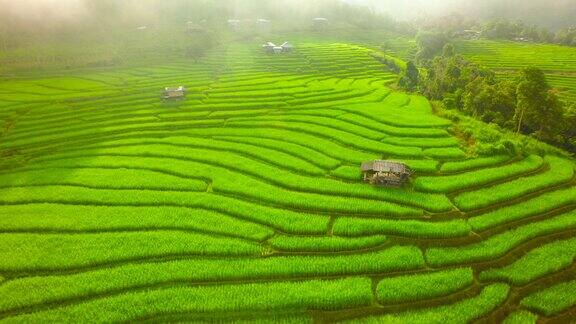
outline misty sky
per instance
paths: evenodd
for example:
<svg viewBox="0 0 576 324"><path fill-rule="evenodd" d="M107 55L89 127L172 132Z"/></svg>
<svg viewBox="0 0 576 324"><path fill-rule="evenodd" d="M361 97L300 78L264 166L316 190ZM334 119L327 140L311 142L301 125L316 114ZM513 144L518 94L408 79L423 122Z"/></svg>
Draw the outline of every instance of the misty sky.
<svg viewBox="0 0 576 324"><path fill-rule="evenodd" d="M403 20L408 20L424 16L440 16L452 13L460 13L475 18L499 18L499 17L525 20L532 23L542 24L551 27L557 27L576 24L576 0L344 0L348 2L365 4Z"/></svg>
<svg viewBox="0 0 576 324"><path fill-rule="evenodd" d="M425 16L434 17L455 13L461 13L470 17L481 19L502 17L516 19L521 19L531 23L539 24L553 28L562 27L576 24L576 0L343 0L350 3L364 4L391 15L399 20L409 20ZM89 14L85 4L85 0L0 0L0 11L9 16L20 17L30 20L43 21L48 19L81 20ZM315 0L261 0L273 2L278 7L286 9L305 8L314 3ZM135 7L125 12L140 12L144 11L157 12L159 8L146 8L145 4L151 1L117 0L120 5ZM221 2L234 6L239 6L238 10L247 9L242 0L229 0ZM188 0L191 2L207 0ZM253 7L248 11L254 11Z"/></svg>

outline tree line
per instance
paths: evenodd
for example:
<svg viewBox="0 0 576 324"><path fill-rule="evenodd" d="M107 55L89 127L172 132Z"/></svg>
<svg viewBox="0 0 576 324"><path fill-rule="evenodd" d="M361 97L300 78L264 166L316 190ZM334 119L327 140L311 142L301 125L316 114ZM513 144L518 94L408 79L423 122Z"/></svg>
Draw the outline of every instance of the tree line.
<svg viewBox="0 0 576 324"><path fill-rule="evenodd" d="M398 84L401 88L411 91L418 91L430 99L441 101L446 109L454 109L488 123L493 123L515 132L531 136L548 143L576 153L576 105L564 103L559 98L556 92L549 84L543 71L534 67L525 68L516 75L509 77L497 77L494 71L479 66L456 53L453 45L446 41L443 35L431 33L422 33L417 38L419 49L416 59L420 70L414 62L409 62L400 77Z"/></svg>
<svg viewBox="0 0 576 324"><path fill-rule="evenodd" d="M514 20L501 18L484 21L476 21L457 14L454 14L431 20L417 22L415 27L424 30L431 30L444 33L450 37L479 38L498 40L526 41L531 42L555 44L569 46L576 46L576 25L559 29L553 31L548 28L534 24L529 24L519 20Z"/></svg>

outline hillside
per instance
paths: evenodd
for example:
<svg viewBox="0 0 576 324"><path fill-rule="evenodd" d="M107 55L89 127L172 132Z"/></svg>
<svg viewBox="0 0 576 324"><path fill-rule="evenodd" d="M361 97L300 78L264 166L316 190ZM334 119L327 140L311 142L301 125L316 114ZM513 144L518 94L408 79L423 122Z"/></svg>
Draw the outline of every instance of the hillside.
<svg viewBox="0 0 576 324"><path fill-rule="evenodd" d="M323 40L294 38L295 53L275 56L263 53L259 40L229 41L213 49L198 62L176 56L150 64L28 73L0 82L0 297L0 320L9 322L216 321L244 320L308 322L360 319L368 321L425 323L515 320L553 322L573 318L575 309L576 191L573 162L557 156L519 155L469 156L467 144L454 135L452 121L436 116L426 98L394 91L388 86L398 78L372 57L374 43ZM383 158L404 161L416 172L411 182L404 188L381 188L362 183L358 165L363 161ZM160 101L162 87L184 85L190 90L186 101L169 103Z"/></svg>
<svg viewBox="0 0 576 324"><path fill-rule="evenodd" d="M561 97L567 101L572 103L576 102L576 48L554 45L512 42L504 41L475 40L473 41L460 41L455 44L458 52L461 53L473 61L487 67L491 68L505 77L523 68L533 66L540 68L546 72L550 84L556 88L560 93Z"/></svg>

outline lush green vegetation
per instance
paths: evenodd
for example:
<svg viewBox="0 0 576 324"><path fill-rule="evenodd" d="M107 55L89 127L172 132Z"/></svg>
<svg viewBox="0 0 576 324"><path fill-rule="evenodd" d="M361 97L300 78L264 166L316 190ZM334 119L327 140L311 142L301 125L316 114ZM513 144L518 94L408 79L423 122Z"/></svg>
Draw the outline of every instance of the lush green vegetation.
<svg viewBox="0 0 576 324"><path fill-rule="evenodd" d="M378 301L383 304L400 303L412 302L422 300L448 295L471 286L474 279L472 269L461 268L463 269L450 270L431 273L413 275L388 278L384 279L378 283L377 290Z"/></svg>
<svg viewBox="0 0 576 324"><path fill-rule="evenodd" d="M507 297L509 290L508 286L501 284L497 284L485 287L478 296L471 298L452 304L428 309L417 310L409 312L382 316L363 319L362 322L369 323L450 323L463 323L472 321L487 314L501 304Z"/></svg>
<svg viewBox="0 0 576 324"><path fill-rule="evenodd" d="M501 268L496 268L487 270L481 273L480 278L484 280L507 280L516 285L524 285L534 280L549 274L554 273L566 268L572 264L576 257L576 239L569 239L571 240L558 241L547 244L530 251L519 259L511 264Z"/></svg>
<svg viewBox="0 0 576 324"><path fill-rule="evenodd" d="M476 97L457 94L474 73L487 72L457 55L467 43L444 47L448 38L433 32L416 37L395 34L403 28L367 9L314 3L292 24L281 19L292 11L273 16L272 1L256 8L273 20L270 30L242 18L240 28L230 28L223 17L244 16L208 2L189 4L179 13L172 7L187 1L165 4L143 29L134 29L145 22L134 21L115 26L108 20L86 22L95 32L79 29L76 36L42 40L33 30L21 34L31 39L0 38L0 62L5 73L0 80L0 321L14 322L213 321L299 322L348 320L413 323L462 323L508 316L508 322L534 321L537 316L555 315L574 304L568 295L573 286L558 282L573 268L576 195L573 160L561 151L461 115L473 110L445 110L412 91L421 91L435 99L455 100L467 107L487 107L484 121L516 120L511 112L495 109L507 105L507 77L484 75ZM400 188L378 187L362 182L360 162L384 158L406 163L415 174ZM288 40L296 46L292 53L271 56L261 50L262 41ZM188 90L186 100L171 102L160 100L163 87L185 85ZM533 101L521 107L527 114L522 126L529 131L551 133L549 128L536 129ZM316 28L310 19L325 13L334 24ZM554 69L571 62L570 52L562 48ZM97 43L92 41L117 27L118 33ZM114 1L100 1L98 11L112 9ZM188 19L200 27L186 33ZM554 55L550 46L540 56ZM207 12L215 15L201 24ZM120 13L110 11L111 21ZM171 23L159 23L168 15Z"/></svg>
<svg viewBox="0 0 576 324"><path fill-rule="evenodd" d="M464 173L456 175L449 175L441 177L421 177L417 179L414 184L415 188L424 191L445 193L465 189L473 186L477 186L504 179L508 177L513 177L534 171L542 166L543 161L541 157L532 155L521 161L504 166L483 169Z"/></svg>
<svg viewBox="0 0 576 324"><path fill-rule="evenodd" d="M576 228L576 212L572 212L565 214L546 220L518 227L506 232L489 237L481 242L459 247L437 247L428 249L426 253L426 258L429 263L435 266L440 266L452 264L458 264L470 262L479 262L501 257L522 243L534 238L560 231Z"/></svg>
<svg viewBox="0 0 576 324"><path fill-rule="evenodd" d="M251 311L271 312L292 306L296 313L302 313L309 309L322 309L329 310L347 306L366 306L371 303L372 297L370 286L370 280L361 278L327 281L281 282L264 284L260 283L234 285L212 286L173 287L164 289L128 293L52 310L14 317L13 320L26 322L43 321L61 322L80 321L114 322L141 319L155 315L186 312L193 313L208 313L217 314L221 312L229 312L246 310Z"/></svg>
<svg viewBox="0 0 576 324"><path fill-rule="evenodd" d="M566 183L574 178L574 167L572 162L559 158L550 156L544 159L548 166L549 170L534 176L529 176L523 177L501 184L484 188L476 191L467 192L459 195L454 200L456 205L462 210L469 210L482 207L485 207L512 199L517 198L530 193Z"/></svg>
<svg viewBox="0 0 576 324"><path fill-rule="evenodd" d="M535 324L537 321L538 317L530 312L525 310L521 310L512 313L505 319L504 324Z"/></svg>
<svg viewBox="0 0 576 324"><path fill-rule="evenodd" d="M441 100L444 107L453 110L459 111L488 123L493 123L517 133L522 133L573 152L576 148L574 141L574 100L560 96L547 79L544 69L560 69L560 73L574 73L569 63L564 66L561 60L555 59L556 54L572 63L576 50L557 46L539 45L553 47L544 49L538 47L528 48L522 46L517 50L523 55L528 55L534 64L523 64L512 54L497 51L507 46L498 42L491 44L499 49L495 51L484 51L483 55L507 72L511 71L520 72L507 78L498 77L497 71L483 65L481 60L472 61L452 44L444 33L428 33L420 35L418 62L429 71L419 81L421 92L430 99ZM548 57L543 59L550 67L538 60L536 53L548 53ZM479 40L471 43L471 47L482 44ZM514 61L509 66L499 59Z"/></svg>
<svg viewBox="0 0 576 324"><path fill-rule="evenodd" d="M576 190L572 187L570 188L543 194L532 199L528 200L506 207L502 208L477 216L470 218L468 222L474 230L479 231L490 229L492 227L527 218L554 211L559 208L571 205L576 202Z"/></svg>
<svg viewBox="0 0 576 324"><path fill-rule="evenodd" d="M562 311L576 304L576 294L574 293L576 290L576 280L564 282L535 293L525 298L521 301L521 305L529 308L534 309L547 315L551 315Z"/></svg>
<svg viewBox="0 0 576 324"><path fill-rule="evenodd" d="M270 246L274 249L281 251L319 251L334 252L352 250L361 250L376 247L382 245L387 241L385 236L373 236L358 238L326 237L309 237L287 236L277 236L269 240Z"/></svg>
<svg viewBox="0 0 576 324"><path fill-rule="evenodd" d="M574 84L574 76L569 75L575 71L574 63L576 59L575 49L562 46L512 42L508 41L495 41L484 40L480 41L461 41L456 43L457 50L474 62L481 64L494 70L504 77L509 77L509 72L531 66L536 66L546 71L547 76L552 86L559 90L562 97L573 103L576 98L576 87Z"/></svg>

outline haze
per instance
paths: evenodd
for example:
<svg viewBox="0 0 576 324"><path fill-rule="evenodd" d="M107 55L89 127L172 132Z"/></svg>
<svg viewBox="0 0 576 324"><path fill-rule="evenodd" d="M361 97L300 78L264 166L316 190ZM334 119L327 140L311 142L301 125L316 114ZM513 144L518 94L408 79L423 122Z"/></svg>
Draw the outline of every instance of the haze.
<svg viewBox="0 0 576 324"><path fill-rule="evenodd" d="M480 1L458 0L344 0L349 3L366 5L400 20L411 20L417 18L428 17L432 18L454 13L459 13L474 19L496 18L500 17L516 19L521 19L527 22L543 25L553 28L564 27L574 23L570 18L576 16L576 0L490 0ZM167 1L131 0L30 0L0 0L0 18L5 19L39 23L56 23L72 21L81 21L91 12L91 8L95 6L118 6L125 16L142 17L142 15L150 15L176 3L193 5L205 3L205 0L192 0L188 1L174 0ZM313 8L330 2L330 0L307 1L303 0L275 0L274 3L278 16L292 15L309 11ZM237 16L262 14L259 10L259 3L266 2L270 6L269 0L222 0L217 3L225 8L233 15Z"/></svg>
<svg viewBox="0 0 576 324"><path fill-rule="evenodd" d="M459 13L474 19L505 18L517 19L554 28L562 27L574 24L573 18L576 14L576 0L452 0L409 0L405 1L391 0L348 0L346 2L366 5L397 18L401 20L409 20L421 17L436 17L454 13Z"/></svg>

